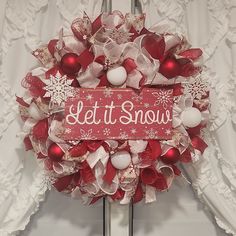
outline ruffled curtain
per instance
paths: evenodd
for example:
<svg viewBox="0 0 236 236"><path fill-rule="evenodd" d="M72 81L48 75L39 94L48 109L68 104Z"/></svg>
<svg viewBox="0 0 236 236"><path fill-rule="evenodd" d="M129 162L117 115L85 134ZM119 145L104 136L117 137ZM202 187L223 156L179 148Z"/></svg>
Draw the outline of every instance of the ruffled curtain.
<svg viewBox="0 0 236 236"><path fill-rule="evenodd" d="M212 213L218 225L228 233L236 235L236 151L236 67L236 1L216 0L186 0L182 1L162 0L142 0L142 10L147 13L147 23L149 27L158 21L167 20L173 24L173 29L188 36L190 42L196 47L202 47L204 51L205 63L212 71L211 80L211 101L212 105L211 110L211 124L204 133L209 146L201 160L185 168L186 173L191 180L197 195L201 201Z"/></svg>
<svg viewBox="0 0 236 236"><path fill-rule="evenodd" d="M38 210L40 202L44 200L47 187L47 179L44 179L44 174L38 167L31 153L25 153L22 144L22 139L16 135L20 132L20 123L17 117L17 108L15 100L15 94L21 94L20 82L29 68L33 67L36 61L30 53L34 49L35 49L43 42L47 41L57 35L62 26L67 30L72 20L79 16L85 11L91 16L101 13L102 0L79 0L75 1L53 0L0 0L0 7L1 53L0 76L0 151L0 236L15 235L20 230L24 230L30 219L30 216Z"/></svg>

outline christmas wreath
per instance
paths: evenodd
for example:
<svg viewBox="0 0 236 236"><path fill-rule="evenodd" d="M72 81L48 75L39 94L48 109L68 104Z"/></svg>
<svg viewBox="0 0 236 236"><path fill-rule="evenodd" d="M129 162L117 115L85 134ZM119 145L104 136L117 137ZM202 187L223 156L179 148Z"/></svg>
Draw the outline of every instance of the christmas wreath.
<svg viewBox="0 0 236 236"><path fill-rule="evenodd" d="M104 13L100 15L92 22L86 14L72 22L70 33L66 34L61 30L57 39L50 40L48 44L41 46L31 53L39 60L41 65L31 70L22 81L22 86L26 89L25 96L16 98L19 105L20 115L24 123L23 130L25 148L34 152L40 166L44 169L49 181L58 191L67 193L82 199L84 203L92 204L102 197L107 196L110 201L118 201L122 204L141 201L144 197L146 202L156 201L156 192L168 190L174 178L182 176L179 163L185 164L199 159L207 146L201 137L201 130L207 125L209 110L209 94L207 70L202 64L202 51L198 48L191 48L185 37L177 33L167 32L168 26L161 24L157 25L151 29L145 29L145 15L121 14L118 10L111 13ZM100 123L94 118L96 110L99 117L102 113L98 109L100 100L104 103L110 101L112 105L108 106L103 104L102 109L109 107L111 113L112 108L116 109L115 119L122 107L113 107L113 101L125 101L126 114L131 114L131 109L136 115L131 123L123 121L122 126L125 130L120 129L114 122ZM93 100L93 111L77 113L82 104L87 110ZM158 120L159 112L166 115L166 119ZM140 111L133 111L138 107L142 107ZM82 115L85 121L78 121ZM77 121L77 125L72 122L71 118ZM78 107L73 106L73 102L78 103ZM94 135L94 129L100 130ZM65 123L70 121L70 126Z"/></svg>

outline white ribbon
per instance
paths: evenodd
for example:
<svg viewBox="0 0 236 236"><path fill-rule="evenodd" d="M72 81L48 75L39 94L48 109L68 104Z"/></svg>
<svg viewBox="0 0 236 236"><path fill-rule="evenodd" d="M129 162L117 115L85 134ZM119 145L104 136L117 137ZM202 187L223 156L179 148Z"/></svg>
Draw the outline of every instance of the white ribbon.
<svg viewBox="0 0 236 236"><path fill-rule="evenodd" d="M63 175L63 176L71 174L75 172L76 171L75 168L75 162L65 161L61 162L53 162L53 170L59 175Z"/></svg>
<svg viewBox="0 0 236 236"><path fill-rule="evenodd" d="M156 188L153 187L149 185L146 185L145 188L146 189L145 194L145 203L150 203L156 201Z"/></svg>
<svg viewBox="0 0 236 236"><path fill-rule="evenodd" d="M135 154L139 153L143 153L141 152L145 151L146 148L148 143L146 140L129 140L128 143L129 144L131 153Z"/></svg>
<svg viewBox="0 0 236 236"><path fill-rule="evenodd" d="M77 79L81 87L86 88L96 88L100 82L101 81L97 78L100 74L103 69L103 66L100 64L96 62L92 62L83 73L79 74L77 77Z"/></svg>
<svg viewBox="0 0 236 236"><path fill-rule="evenodd" d="M104 167L106 164L108 163L106 163L109 157L109 153L107 153L103 147L104 146L100 146L96 151L91 153L87 156L86 160L88 164L91 168L94 168L98 161L102 159L103 161Z"/></svg>
<svg viewBox="0 0 236 236"><path fill-rule="evenodd" d="M124 17L122 13L120 11L116 10L111 13L106 13L106 12L101 15L101 19L102 25L106 28L111 29L116 27L120 25L123 25L125 21L124 22Z"/></svg>
<svg viewBox="0 0 236 236"><path fill-rule="evenodd" d="M119 186L119 181L117 175L113 179L111 184L106 183L103 179L103 177L105 173L106 169L104 165L99 161L96 166L95 168L95 172L96 182L99 187L102 191L108 195L112 195L115 194Z"/></svg>
<svg viewBox="0 0 236 236"><path fill-rule="evenodd" d="M167 182L168 189L170 188L173 181L175 177L175 175L174 171L172 167L161 163L160 162L157 168L157 170L163 174Z"/></svg>
<svg viewBox="0 0 236 236"><path fill-rule="evenodd" d="M61 132L63 129L62 123L61 121L53 120L52 121L49 128L48 132L50 140L56 143L63 143L66 141L62 139L57 136L57 134L61 133Z"/></svg>
<svg viewBox="0 0 236 236"><path fill-rule="evenodd" d="M120 204L124 205L130 203L131 200L133 195L133 191L126 191L123 198L120 202Z"/></svg>
<svg viewBox="0 0 236 236"><path fill-rule="evenodd" d="M106 171L106 167L109 157L109 153L107 153L103 147L104 146L100 146L96 151L89 154L86 159L87 162L91 168L94 168L94 172L95 174L96 180L89 189L87 187L86 190L91 194L96 194L100 190L109 195L113 195L117 190L119 186L119 181L117 176L114 177L111 184L106 183L103 179L103 175L104 176ZM96 189L96 193L91 190L92 189Z"/></svg>

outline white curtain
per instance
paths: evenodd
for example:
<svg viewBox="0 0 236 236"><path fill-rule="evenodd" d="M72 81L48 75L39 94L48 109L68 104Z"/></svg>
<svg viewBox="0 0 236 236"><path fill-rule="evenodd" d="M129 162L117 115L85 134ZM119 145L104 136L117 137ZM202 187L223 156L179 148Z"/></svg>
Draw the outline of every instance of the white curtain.
<svg viewBox="0 0 236 236"><path fill-rule="evenodd" d="M38 210L40 202L44 201L47 184L42 172L38 167L32 153L25 154L21 139L16 137L16 134L20 132L20 122L17 117L17 106L15 100L15 94L21 94L21 80L30 68L34 66L37 62L31 54L31 50L35 49L43 42L47 42L58 34L61 27L68 29L72 20L79 16L85 11L91 16L97 15L101 12L102 0L79 0L75 1L67 0L0 0L1 57L0 74L1 72L0 87L0 192L0 236L14 235L20 230L24 230L30 219L30 216ZM58 220L50 228L51 231L59 221L60 214L64 215L66 210L70 210L71 215L76 209L87 221L80 233L89 234L86 230L89 221L88 217L95 218L93 222L97 222L102 229L102 219L99 221L102 215L101 206L93 211L91 209L85 212L85 208L72 206L68 199L64 199L68 205L64 208L57 205L59 201L56 195L50 206L62 210L54 217ZM79 224L78 220L70 221ZM96 210L100 213L96 215Z"/></svg>
<svg viewBox="0 0 236 236"><path fill-rule="evenodd" d="M185 168L186 174L190 177L197 195L205 206L211 211L218 225L228 233L236 235L236 132L236 34L236 1L216 0L186 0L182 1L162 0L142 0L142 10L147 13L147 25L150 26L161 20L167 20L173 23L173 29L186 35L194 47L202 47L205 55L205 64L212 70L211 85L211 95L212 111L211 124L205 134L209 147L200 161Z"/></svg>
<svg viewBox="0 0 236 236"><path fill-rule="evenodd" d="M236 77L236 1L220 0L141 0L142 8L147 17L147 26L150 26L158 21L166 19L173 24L173 30L186 34L193 46L204 48L206 64L212 69L211 85L212 89L211 99L212 105L212 122L209 128L211 132L205 134L210 147L209 147L202 160L185 168L186 174L192 181L197 195L213 214L219 226L226 230L226 232L236 235L236 199L235 195L236 185L236 101ZM42 173L37 166L36 162L30 153L25 154L21 141L16 135L20 130L20 124L17 118L17 107L15 101L15 94L21 92L20 82L26 73L36 62L29 52L43 42L47 41L56 35L61 27L68 28L73 19L81 15L84 9L91 17L97 15L101 10L102 0L1 0L0 5L1 58L0 65L0 173L0 236L15 235L19 230L23 230L30 220L30 216L38 210L40 203L44 200L47 185ZM99 220L99 214L95 214L95 219L101 224ZM97 210L102 211L99 205ZM85 208L81 209L85 213ZM88 234L83 230L83 234Z"/></svg>

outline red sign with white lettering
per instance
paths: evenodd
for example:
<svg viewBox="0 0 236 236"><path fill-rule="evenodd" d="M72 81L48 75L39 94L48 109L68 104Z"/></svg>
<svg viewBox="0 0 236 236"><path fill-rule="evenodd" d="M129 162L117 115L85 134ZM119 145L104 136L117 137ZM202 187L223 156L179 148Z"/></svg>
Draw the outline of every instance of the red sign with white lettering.
<svg viewBox="0 0 236 236"><path fill-rule="evenodd" d="M168 88L144 88L139 94L132 89L122 88L98 88L94 89L78 88L74 97L68 98L65 105L65 131L64 138L67 140L101 140L114 139L118 140L131 139L171 139L172 133L172 119L173 97L173 90Z"/></svg>

